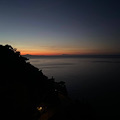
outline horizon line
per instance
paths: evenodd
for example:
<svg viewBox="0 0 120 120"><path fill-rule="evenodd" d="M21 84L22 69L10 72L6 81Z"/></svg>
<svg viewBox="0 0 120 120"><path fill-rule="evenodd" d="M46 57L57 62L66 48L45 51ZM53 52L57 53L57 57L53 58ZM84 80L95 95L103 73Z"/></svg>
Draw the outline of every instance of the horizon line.
<svg viewBox="0 0 120 120"><path fill-rule="evenodd" d="M91 56L91 57L94 56L92 57L97 56L95 57L99 56L97 57L102 56L100 57L104 56L108 57L107 56L109 57L110 56L115 56L120 57L120 54L68 54L54 55L35 55L29 54L25 54L21 56L27 56L31 57L29 56L33 57L31 56L35 57L33 56L40 57L80 57L78 56L82 57L82 56L84 57Z"/></svg>

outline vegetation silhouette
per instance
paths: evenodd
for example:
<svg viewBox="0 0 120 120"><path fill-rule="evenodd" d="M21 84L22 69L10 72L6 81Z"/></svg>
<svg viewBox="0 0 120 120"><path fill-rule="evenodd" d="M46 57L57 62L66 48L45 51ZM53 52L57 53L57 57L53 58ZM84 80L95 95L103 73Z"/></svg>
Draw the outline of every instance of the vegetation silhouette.
<svg viewBox="0 0 120 120"><path fill-rule="evenodd" d="M0 118L3 120L11 119L14 120L45 120L65 120L67 119L72 120L77 119L88 120L92 119L93 120L93 115L91 107L87 104L84 104L79 101L72 101L69 97L67 92L65 83L64 81L56 82L55 81L53 77L49 79L49 78L42 73L42 70L40 70L32 65L28 62L27 63L28 58L21 56L20 52L15 48L14 48L10 45L0 45L0 98L0 110L1 108L0 114Z"/></svg>
<svg viewBox="0 0 120 120"><path fill-rule="evenodd" d="M58 96L58 92L62 92L60 93L67 96L66 86L61 83L58 83L54 81L54 78L48 79L48 77L43 74L42 71L32 65L28 62L27 61L28 59L20 55L20 52L16 49L9 45L0 45L0 75L1 73L0 80L0 93L1 99L0 106L1 110L0 117L5 120L9 118L10 119L16 120L38 119L34 117L39 116L37 115L35 116L37 110L37 106L43 101L50 104L58 104L59 101Z"/></svg>

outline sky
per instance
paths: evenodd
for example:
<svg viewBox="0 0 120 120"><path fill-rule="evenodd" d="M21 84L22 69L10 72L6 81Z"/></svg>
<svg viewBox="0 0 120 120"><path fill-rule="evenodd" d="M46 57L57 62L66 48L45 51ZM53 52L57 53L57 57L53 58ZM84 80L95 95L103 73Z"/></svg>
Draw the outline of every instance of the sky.
<svg viewBox="0 0 120 120"><path fill-rule="evenodd" d="M55 55L70 54L74 55L79 54L120 54L120 0L0 0L0 44L4 45L8 44L15 48L21 52L21 54L44 55Z"/></svg>

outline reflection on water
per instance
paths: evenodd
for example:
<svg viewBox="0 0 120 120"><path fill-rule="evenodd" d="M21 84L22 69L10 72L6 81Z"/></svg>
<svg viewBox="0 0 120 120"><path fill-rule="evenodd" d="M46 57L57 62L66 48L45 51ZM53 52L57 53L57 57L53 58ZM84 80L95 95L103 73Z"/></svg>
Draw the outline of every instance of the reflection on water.
<svg viewBox="0 0 120 120"><path fill-rule="evenodd" d="M117 109L117 107L120 107L119 105L120 97L119 99L120 91L119 85L120 75L120 58L52 58L48 57L50 58L37 58L32 59L32 58L28 61L32 64L40 69L42 69L44 74L50 78L53 76L54 77L56 81L65 81L70 97L74 98L75 99L83 99L87 101L98 111L97 114L101 116L104 115L109 116L107 115L112 115L114 116L118 112L112 109Z"/></svg>

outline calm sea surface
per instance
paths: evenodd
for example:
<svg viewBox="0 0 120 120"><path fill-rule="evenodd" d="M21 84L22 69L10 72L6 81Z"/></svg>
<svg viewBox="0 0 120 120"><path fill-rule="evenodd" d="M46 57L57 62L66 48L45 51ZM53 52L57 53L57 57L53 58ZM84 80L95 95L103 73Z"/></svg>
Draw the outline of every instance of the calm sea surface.
<svg viewBox="0 0 120 120"><path fill-rule="evenodd" d="M39 58L30 58L29 61L31 64L43 71L44 74L50 78L53 76L55 79L55 81L64 81L66 82L66 86L70 97L74 99L78 99L83 101L85 102L89 102L90 105L94 106L94 107L98 112L97 111L98 116L105 116L103 115L110 116L114 116L116 115L118 111L116 111L117 107L119 109L120 105L119 104L120 100L119 95L120 97L120 58L73 58L68 57L70 58L45 57L47 58L41 57L37 57Z"/></svg>

